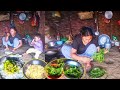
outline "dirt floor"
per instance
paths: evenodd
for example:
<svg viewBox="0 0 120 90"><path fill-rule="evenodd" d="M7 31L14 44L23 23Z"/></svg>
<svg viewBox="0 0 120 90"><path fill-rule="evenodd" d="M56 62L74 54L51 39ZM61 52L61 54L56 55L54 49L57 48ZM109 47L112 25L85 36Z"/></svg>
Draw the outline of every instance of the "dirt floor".
<svg viewBox="0 0 120 90"><path fill-rule="evenodd" d="M27 51L30 47L29 45L23 45L21 48L12 53L13 54L20 54L21 55ZM28 61L33 59L34 58L34 54L32 53L33 54L23 55L22 57L23 61L27 62ZM5 53L10 51L5 51L3 47L0 47L0 58L2 58L4 56L9 55ZM45 60L45 58L44 54L42 54L38 57L40 58L38 59Z"/></svg>
<svg viewBox="0 0 120 90"><path fill-rule="evenodd" d="M105 61L106 62L102 63L93 62L94 66L100 66L106 69L107 74L106 74L102 77L99 79L120 79L120 52L119 52L117 47L112 47L114 48L111 48L110 52L108 52L105 56ZM88 75L87 73L85 76L85 79L91 79Z"/></svg>
<svg viewBox="0 0 120 90"><path fill-rule="evenodd" d="M117 47L112 47L114 48L111 48L110 52L105 55L105 61L106 62L102 63L93 62L94 66L100 66L106 69L107 73L108 74L106 74L102 77L99 79L120 79L120 52L119 52ZM25 53L25 51L29 48L31 47L27 45L23 45L25 46L21 47L21 49L20 49L15 52L14 53L14 54L18 54L23 55L21 54ZM26 56L21 57L23 58L22 59L26 62L33 59L34 54L30 54ZM0 47L0 58L3 58L1 57L8 55L6 54L5 53L4 48ZM45 58L44 54L41 54L39 58L43 60L45 60ZM87 75L89 74L85 74L84 79L92 79Z"/></svg>

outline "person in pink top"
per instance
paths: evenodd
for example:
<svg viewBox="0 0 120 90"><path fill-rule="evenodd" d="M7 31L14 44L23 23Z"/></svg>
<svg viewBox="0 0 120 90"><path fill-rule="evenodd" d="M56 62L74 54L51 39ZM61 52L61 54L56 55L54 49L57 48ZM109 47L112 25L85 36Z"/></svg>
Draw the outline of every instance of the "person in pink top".
<svg viewBox="0 0 120 90"><path fill-rule="evenodd" d="M39 35L38 33L34 35L34 38L30 44L30 46L33 46L33 48L29 48L26 52L25 54L34 53L35 53L35 54L34 58L37 59L39 58L39 56L43 51L43 42L42 42L40 34Z"/></svg>

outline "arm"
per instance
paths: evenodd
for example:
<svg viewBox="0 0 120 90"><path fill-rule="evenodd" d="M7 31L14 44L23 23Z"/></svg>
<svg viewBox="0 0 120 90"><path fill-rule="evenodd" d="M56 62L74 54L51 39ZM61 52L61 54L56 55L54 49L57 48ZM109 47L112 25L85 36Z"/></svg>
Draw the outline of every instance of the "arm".
<svg viewBox="0 0 120 90"><path fill-rule="evenodd" d="M77 50L73 48L72 47L71 53L71 57L76 60L82 60L81 57L76 54L77 52Z"/></svg>
<svg viewBox="0 0 120 90"><path fill-rule="evenodd" d="M35 43L34 38L30 44L30 46L33 46Z"/></svg>
<svg viewBox="0 0 120 90"><path fill-rule="evenodd" d="M100 51L100 47L98 45L97 50L98 53Z"/></svg>
<svg viewBox="0 0 120 90"><path fill-rule="evenodd" d="M6 43L7 42L9 38L10 34L11 33L7 33L6 37L5 38Z"/></svg>
<svg viewBox="0 0 120 90"><path fill-rule="evenodd" d="M14 51L19 48L23 45L22 42L22 40L19 40L19 44L18 47L14 48L13 51Z"/></svg>
<svg viewBox="0 0 120 90"><path fill-rule="evenodd" d="M77 50L73 48L72 47L71 53L71 57L74 59L84 63L89 63L91 61L90 58L85 57L81 56L79 56L75 53L77 53Z"/></svg>

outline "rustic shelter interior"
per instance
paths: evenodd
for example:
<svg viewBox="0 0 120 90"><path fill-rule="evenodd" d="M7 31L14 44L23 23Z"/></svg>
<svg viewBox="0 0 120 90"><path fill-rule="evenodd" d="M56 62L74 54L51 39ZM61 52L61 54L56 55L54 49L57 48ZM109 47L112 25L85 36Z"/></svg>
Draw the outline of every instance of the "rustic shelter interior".
<svg viewBox="0 0 120 90"><path fill-rule="evenodd" d="M42 34L41 35L41 37L44 45L44 24L45 20L44 16L45 18L44 13L46 12L42 11L2 11L4 12L0 12L0 40L1 52L0 50L1 55L0 55L1 57L5 56L4 48L3 47L2 43L2 39L5 35L6 32L10 32L9 31L11 27L15 27L17 31L21 36L23 42L23 46L19 49L14 52L14 54L22 54L26 52L26 50L28 50L30 48L29 43L29 39L31 40L33 39L33 35L36 33ZM28 57L28 61L29 60L32 58L30 54ZM44 59L44 55L42 55L41 58Z"/></svg>
<svg viewBox="0 0 120 90"><path fill-rule="evenodd" d="M102 78L107 79L111 79L120 78L120 74L119 76L120 70L119 72L120 66L119 68L120 62L119 64L120 58L119 48L120 34L120 11L112 11L112 16L108 16L107 18L106 11L46 11L45 16L45 34L47 37L48 33L49 33L51 37L57 39L57 35L58 35L62 38L67 37L65 38L72 39L73 39L75 35L79 33L82 27L85 26L92 28L95 33L97 37L104 34L109 36L111 40L116 40L113 44L113 45L110 50L109 53L105 54L105 61L106 62L102 63L93 62L95 66L100 66L106 69L107 71L107 76L102 77ZM58 57L53 55L53 57L46 56L45 58L49 60L62 57L60 53L59 53ZM59 48L55 49L48 48L44 50L59 50ZM48 43L48 41L49 40L45 39L45 42ZM88 76L86 76L86 78L91 78Z"/></svg>
<svg viewBox="0 0 120 90"><path fill-rule="evenodd" d="M1 11L0 14L0 78L5 79L12 79L10 78L17 79L97 79L120 79L120 11ZM67 51L67 49L61 49L65 46L68 46L73 47L73 42L76 37L77 34L81 35L81 42L84 44L82 40L83 38L82 34L80 32L83 26L89 27L90 30L91 28L93 33L96 38L92 38L90 42L83 47L81 48L87 47L92 40L95 39L99 45L101 51L97 51L98 47L95 47L96 51L93 55L95 57L91 57L88 59L92 61L88 62L93 67L88 70L87 71L86 67L88 63L84 63L82 61L71 59L65 58L67 57L63 53ZM23 45L21 48L14 50L16 51L5 50L5 45L3 45L3 37L9 32L11 27L15 27L17 31L21 36L22 38ZM43 44L43 51L40 55L38 59L34 59L36 54L31 53L26 55L25 53L28 49L34 47L29 45L33 41L33 37L35 33L39 33L41 36L41 40ZM78 49L72 48L70 52L68 49L68 54L72 56L78 55L76 50ZM12 66L10 60L15 59L11 62L15 61L18 64L12 64ZM76 52L75 53L71 53L72 49ZM37 49L42 47L36 47ZM86 49L84 52L88 51ZM17 71L18 70L19 73L16 73ZM31 49L31 51L33 50L35 49ZM18 68L15 67L19 67L19 70L18 69ZM81 45L83 44L78 43ZM91 51L94 50L93 48ZM9 70L10 73L8 73ZM96 74L95 72L96 69ZM7 74L6 73L7 70Z"/></svg>

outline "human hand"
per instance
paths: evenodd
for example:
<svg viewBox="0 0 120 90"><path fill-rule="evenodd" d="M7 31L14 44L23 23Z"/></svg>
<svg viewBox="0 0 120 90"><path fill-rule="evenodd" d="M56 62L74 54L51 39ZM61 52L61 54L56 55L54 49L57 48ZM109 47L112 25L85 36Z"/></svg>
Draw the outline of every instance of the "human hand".
<svg viewBox="0 0 120 90"><path fill-rule="evenodd" d="M7 48L6 46L5 50L9 50L8 46Z"/></svg>
<svg viewBox="0 0 120 90"><path fill-rule="evenodd" d="M33 45L35 42L34 38L30 44Z"/></svg>
<svg viewBox="0 0 120 90"><path fill-rule="evenodd" d="M6 36L9 37L10 35L10 33L7 33Z"/></svg>
<svg viewBox="0 0 120 90"><path fill-rule="evenodd" d="M87 57L82 57L81 61L84 63L90 63L91 61L91 59Z"/></svg>
<svg viewBox="0 0 120 90"><path fill-rule="evenodd" d="M110 51L108 49L104 49L104 54L108 53Z"/></svg>
<svg viewBox="0 0 120 90"><path fill-rule="evenodd" d="M13 48L12 52L13 50L13 52L17 50L16 48Z"/></svg>

